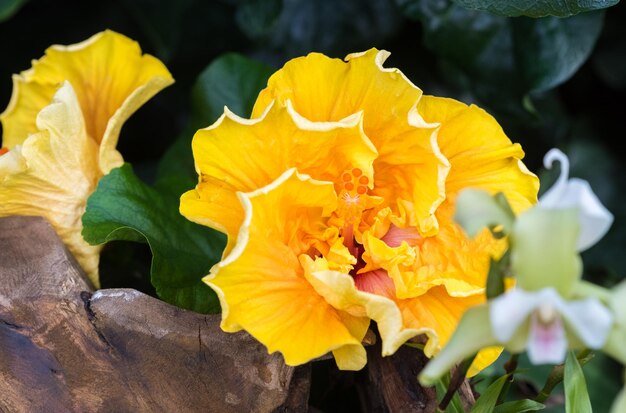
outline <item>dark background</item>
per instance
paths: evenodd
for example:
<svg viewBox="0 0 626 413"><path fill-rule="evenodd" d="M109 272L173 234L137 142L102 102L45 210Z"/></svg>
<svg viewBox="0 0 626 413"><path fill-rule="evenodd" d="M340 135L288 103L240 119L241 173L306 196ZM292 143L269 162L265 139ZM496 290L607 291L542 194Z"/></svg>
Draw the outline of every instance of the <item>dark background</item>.
<svg viewBox="0 0 626 413"><path fill-rule="evenodd" d="M164 1L152 0L78 1L29 0L0 24L0 106L6 107L12 90L11 74L30 68L30 60L41 57L48 45L77 43L104 29L112 29L138 41L144 51L162 59L177 81L142 107L124 126L118 148L143 179L149 182L155 178L158 162L178 137L190 139L196 128L210 125L215 118L195 119L191 91L200 73L216 58L226 52L236 52L262 61L277 69L289 58L316 50L337 57L375 47L392 52L386 66L396 66L426 93L451 97L483 107L496 117L510 138L525 147L527 167L542 177L542 190L555 177L541 168L542 155L551 147L559 147L571 157L572 175L587 179L608 208L615 214L615 224L602 242L583 254L586 278L606 286L616 285L626 273L626 192L623 144L626 101L626 5L621 3L604 11L586 13L565 19L516 17L508 18L462 8L447 0L313 0L251 0L198 0ZM102 258L102 287L133 287L154 294L149 281L149 251L145 245L110 243ZM317 366L311 404L323 411L345 411L358 405L358 394L352 374L338 374L326 361ZM602 412L620 386L619 368L603 356L585 367L595 407ZM543 372L526 377L531 388L540 384ZM483 374L483 382L496 373L494 369Z"/></svg>

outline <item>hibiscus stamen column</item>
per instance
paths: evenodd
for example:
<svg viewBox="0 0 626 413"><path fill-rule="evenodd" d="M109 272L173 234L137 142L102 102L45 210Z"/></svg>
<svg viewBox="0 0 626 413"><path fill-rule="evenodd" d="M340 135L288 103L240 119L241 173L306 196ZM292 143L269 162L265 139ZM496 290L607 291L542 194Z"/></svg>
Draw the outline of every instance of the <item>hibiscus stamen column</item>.
<svg viewBox="0 0 626 413"><path fill-rule="evenodd" d="M359 259L358 247L354 244L354 227L360 223L365 204L364 199L367 195L368 190L369 178L363 174L362 170L358 168L354 168L342 174L342 189L340 195L340 201L339 214L344 220L344 224L341 230L341 234L344 240L344 244L355 258Z"/></svg>

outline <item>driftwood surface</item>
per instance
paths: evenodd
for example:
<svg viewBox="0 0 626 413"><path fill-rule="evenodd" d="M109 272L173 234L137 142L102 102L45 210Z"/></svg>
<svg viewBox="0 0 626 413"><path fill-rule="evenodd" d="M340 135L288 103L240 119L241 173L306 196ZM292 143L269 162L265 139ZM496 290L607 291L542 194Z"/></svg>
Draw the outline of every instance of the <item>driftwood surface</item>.
<svg viewBox="0 0 626 413"><path fill-rule="evenodd" d="M46 220L35 217L0 217L0 413L75 412L220 412L316 413L321 411L310 401L312 363L296 368L286 366L280 354L268 355L264 347L246 333L226 334L219 329L220 315L204 315L180 309L132 289L103 289L95 292L84 274ZM380 357L380 344L368 345L368 366L360 372L341 372L332 367L322 381L331 385L325 392L331 394L345 388L357 393L359 401L349 408L349 412L396 413L430 413L436 410L437 401L434 389L420 387L416 378L427 361L422 352L404 346L391 357ZM461 400L469 407L475 400L466 381L460 390Z"/></svg>
<svg viewBox="0 0 626 413"><path fill-rule="evenodd" d="M94 292L79 267L46 221L36 217L11 217L0 219L0 412L240 412L307 411L310 366L295 369L285 365L280 355L268 355L266 349L246 333L226 334L219 329L219 315L204 315L182 310L132 289L111 289Z"/></svg>

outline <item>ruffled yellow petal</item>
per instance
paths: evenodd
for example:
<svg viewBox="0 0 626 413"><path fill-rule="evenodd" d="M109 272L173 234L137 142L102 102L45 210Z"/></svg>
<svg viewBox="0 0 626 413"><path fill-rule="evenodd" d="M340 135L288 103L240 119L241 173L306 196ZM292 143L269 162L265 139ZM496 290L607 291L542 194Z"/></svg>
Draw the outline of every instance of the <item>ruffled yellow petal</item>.
<svg viewBox="0 0 626 413"><path fill-rule="evenodd" d="M227 254L232 248L244 215L242 207L235 195L236 191L250 192L269 184L291 166L317 179L339 183L342 173L353 168L360 168L371 181L373 174L372 165L377 152L363 133L360 113L337 122L319 123L311 122L298 115L289 103L285 106L271 104L261 118L250 120L241 118L226 109L225 113L213 126L198 131L194 137L192 145L197 170L200 176L197 187L182 196L180 208L181 214L193 221L210 226L228 234Z"/></svg>
<svg viewBox="0 0 626 413"><path fill-rule="evenodd" d="M203 280L217 292L222 308L222 328L229 333L244 329L266 346L269 352L280 351L289 365L299 365L333 350L338 357L337 361L341 368L361 369L365 362L365 352L360 343L366 331L369 320L336 309L321 296L305 278L298 258L324 237L324 219L338 206L333 184L313 180L290 169L269 185L250 193L238 195L245 211L245 217L235 246L230 254Z"/></svg>
<svg viewBox="0 0 626 413"><path fill-rule="evenodd" d="M0 165L12 156L16 158L16 167L4 174L0 173L0 216L19 215L35 215L45 217L51 223L96 287L98 287L98 264L100 247L90 246L83 240L81 234L82 228L81 217L84 211L87 198L95 188L101 173L96 167L98 160L98 146L87 134L79 103L71 85L65 82L55 95L51 104L45 107L36 118L36 125L40 131L31 135L19 146L0 157Z"/></svg>
<svg viewBox="0 0 626 413"><path fill-rule="evenodd" d="M120 34L108 30L97 34L80 43L68 46L52 46L46 50L46 55L33 63L33 68L14 76L13 94L8 107L2 115L4 146L11 148L24 141L29 134L37 131L35 120L37 114L49 101L62 82L69 81L75 90L84 116L87 133L100 145L99 163L103 173L107 173L122 162L121 156L115 149L122 125L138 108L163 88L173 83L173 78L164 65L151 55L142 55L139 45L134 41Z"/></svg>
<svg viewBox="0 0 626 413"><path fill-rule="evenodd" d="M259 115L274 98L282 103L291 100L296 111L306 118L315 121L336 121L360 111L364 113L363 123L365 132L377 148L379 155L374 166L376 171L373 195L378 195L386 199L402 225L419 226L424 235L436 232L437 226L434 211L444 198L444 179L449 166L437 147L435 131L437 124L426 124L415 108L422 94L421 90L414 85L398 69L382 67L390 53L372 49L366 52L349 55L345 62L316 53L290 61L269 79L268 87L261 92L255 104L253 114Z"/></svg>
<svg viewBox="0 0 626 413"><path fill-rule="evenodd" d="M438 133L438 143L442 153L450 162L451 168L446 180L446 201L453 203L460 190L470 187L483 189L493 194L500 192L504 193L515 212L519 213L536 203L539 184L538 178L528 170L521 160L525 154L520 145L511 142L495 119L486 112L474 105L468 106L452 99L429 96L423 96L418 105L418 111L426 121L441 123Z"/></svg>
<svg viewBox="0 0 626 413"><path fill-rule="evenodd" d="M330 270L325 259L319 258L314 261L307 257L301 259L307 279L319 294L334 307L356 317L375 320L382 339L382 355L391 355L403 344L411 338L428 331L418 325L414 328L406 327L403 322L401 312L393 299L385 296L362 291L357 288L353 277L347 274Z"/></svg>

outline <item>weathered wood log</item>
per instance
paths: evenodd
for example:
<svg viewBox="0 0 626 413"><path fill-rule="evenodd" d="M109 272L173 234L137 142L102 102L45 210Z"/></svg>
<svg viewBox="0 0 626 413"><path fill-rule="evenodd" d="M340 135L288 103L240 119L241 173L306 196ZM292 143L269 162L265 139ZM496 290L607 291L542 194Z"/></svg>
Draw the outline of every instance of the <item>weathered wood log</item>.
<svg viewBox="0 0 626 413"><path fill-rule="evenodd" d="M224 334L219 328L219 315L203 315L179 309L134 290L126 289L99 290L95 294L81 271L45 219L32 217L0 218L0 412L162 412L306 412L311 367L295 369L285 365L280 355L268 355L266 349L246 333Z"/></svg>

